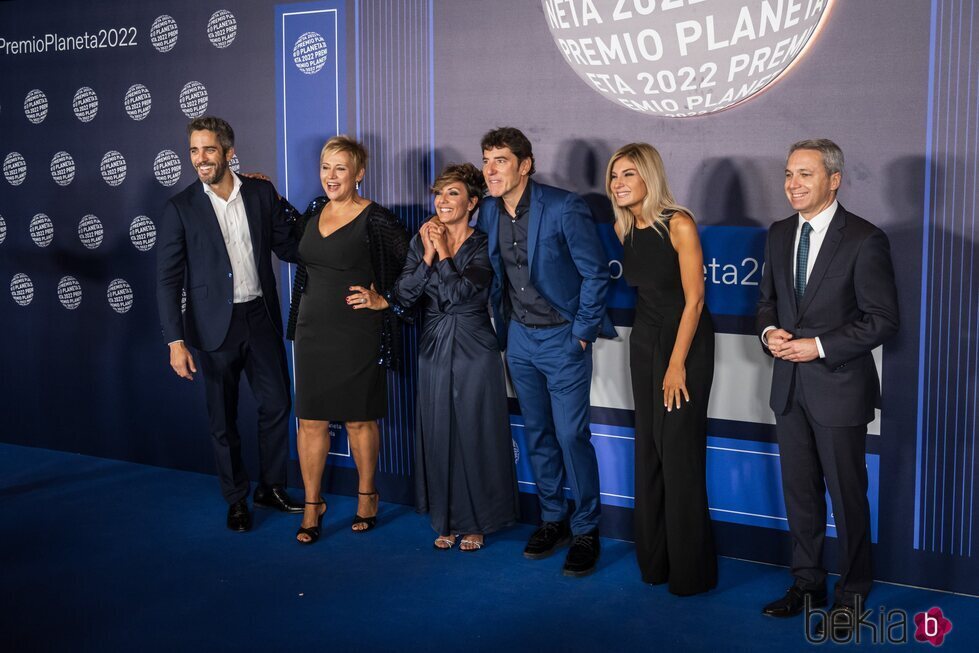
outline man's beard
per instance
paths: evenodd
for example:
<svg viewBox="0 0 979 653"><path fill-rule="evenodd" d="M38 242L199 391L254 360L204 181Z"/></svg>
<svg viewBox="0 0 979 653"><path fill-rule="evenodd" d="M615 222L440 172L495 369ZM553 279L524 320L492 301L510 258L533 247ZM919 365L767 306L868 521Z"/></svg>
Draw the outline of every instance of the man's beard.
<svg viewBox="0 0 979 653"><path fill-rule="evenodd" d="M202 182L209 185L215 184L222 180L229 169L227 162L222 159L220 162L216 163L213 172L210 177L201 176L199 170L197 171Z"/></svg>

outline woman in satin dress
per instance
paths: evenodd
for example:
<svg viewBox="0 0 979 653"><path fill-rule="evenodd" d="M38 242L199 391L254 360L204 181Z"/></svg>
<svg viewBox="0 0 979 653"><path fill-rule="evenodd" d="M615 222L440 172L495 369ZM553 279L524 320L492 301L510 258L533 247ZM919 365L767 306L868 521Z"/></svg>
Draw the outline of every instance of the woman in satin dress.
<svg viewBox="0 0 979 653"><path fill-rule="evenodd" d="M481 172L471 164L449 165L432 185L436 215L424 223L410 243L406 264L395 288L395 299L403 306L421 305L423 312L420 331L415 449L415 479L418 510L429 514L432 527L438 535L433 545L440 550L451 549L461 533L460 551L475 552L484 546L486 535L515 523L518 513L517 487L502 359L488 313L488 295L493 276L485 234L470 227L471 217L486 188Z"/></svg>

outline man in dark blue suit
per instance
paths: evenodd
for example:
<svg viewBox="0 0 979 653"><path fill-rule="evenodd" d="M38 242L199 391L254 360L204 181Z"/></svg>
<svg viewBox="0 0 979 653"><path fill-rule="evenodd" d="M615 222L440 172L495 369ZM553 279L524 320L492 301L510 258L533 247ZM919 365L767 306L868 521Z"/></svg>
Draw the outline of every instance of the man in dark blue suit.
<svg viewBox="0 0 979 653"><path fill-rule="evenodd" d="M836 199L843 168L843 153L834 142L822 139L797 142L790 148L785 171L785 192L795 214L770 226L756 324L766 349L775 358L770 403L775 415L786 510L791 537L793 585L784 596L763 607L764 614L784 618L827 603L826 574L821 561L827 513L824 496L828 488L833 506L839 551L840 578L836 585L831 620L854 625L856 612L869 593L872 581L870 515L867 493L868 483L865 458L867 425L880 405L880 386L872 351L897 331L899 324L897 296L887 237L879 228L843 208Z"/></svg>
<svg viewBox="0 0 979 653"><path fill-rule="evenodd" d="M528 455L535 477L543 522L530 539L523 554L532 560L547 557L562 545L572 543L564 565L564 575L581 576L593 572L600 552L599 533L600 501L597 459L590 438L590 388L592 372L592 344L598 336L615 337L615 330L604 309L609 276L608 263L592 217L583 199L572 193L531 181L535 163L530 142L518 129L506 127L488 132L482 140L483 171L491 197L480 207L478 227L487 234L490 258L495 274L491 297L499 342L507 354L509 372L523 415ZM569 523L569 506L563 491L565 481L570 485L576 504Z"/></svg>
<svg viewBox="0 0 979 653"><path fill-rule="evenodd" d="M196 119L188 125L191 161L200 179L169 200L160 219L158 238L158 306L172 368L178 376L191 381L198 368L188 345L196 349L205 382L210 428L221 488L229 507L226 526L235 531L247 531L252 523L247 503L250 484L241 455L241 444L236 422L240 375L243 370L258 404L258 430L261 477L253 499L255 504L290 512L302 512L302 506L293 502L285 492L290 394L277 290L270 254L273 250L281 260L297 261L297 243L272 185L264 180L238 177L228 166L234 154L234 132L225 120L208 116ZM182 290L186 289L186 311L182 314Z"/></svg>

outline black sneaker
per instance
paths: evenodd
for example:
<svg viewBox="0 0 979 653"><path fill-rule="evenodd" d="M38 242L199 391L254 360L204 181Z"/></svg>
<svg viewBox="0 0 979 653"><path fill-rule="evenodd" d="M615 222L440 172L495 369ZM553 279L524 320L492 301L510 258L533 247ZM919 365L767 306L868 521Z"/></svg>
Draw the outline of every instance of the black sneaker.
<svg viewBox="0 0 979 653"><path fill-rule="evenodd" d="M586 576L594 571L600 552L600 543L598 527L590 532L575 536L568 553L563 568L563 575L577 577Z"/></svg>
<svg viewBox="0 0 979 653"><path fill-rule="evenodd" d="M545 521L531 536L524 550L524 556L529 559L543 559L553 554L557 548L568 544L572 540L568 521L552 522Z"/></svg>

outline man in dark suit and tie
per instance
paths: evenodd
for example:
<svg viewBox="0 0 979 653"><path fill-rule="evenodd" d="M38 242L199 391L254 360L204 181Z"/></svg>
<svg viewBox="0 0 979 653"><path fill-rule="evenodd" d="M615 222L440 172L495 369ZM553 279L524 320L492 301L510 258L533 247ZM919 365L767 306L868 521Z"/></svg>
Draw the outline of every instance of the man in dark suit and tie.
<svg viewBox="0 0 979 653"><path fill-rule="evenodd" d="M535 476L543 524L530 538L523 555L534 560L549 556L560 546L572 543L562 571L567 576L583 576L593 572L600 552L599 531L600 504L598 467L590 431L591 346L598 336L615 337L615 330L604 309L609 275L608 263L592 217L584 201L575 194L531 181L534 165L532 147L524 133L506 126L487 133L482 139L483 171L491 197L480 206L478 227L487 234L489 253L495 276L490 294L500 346L506 351L510 377L520 403L530 463ZM565 483L570 485L576 504L572 514L564 494Z"/></svg>
<svg viewBox="0 0 979 653"><path fill-rule="evenodd" d="M285 491L290 395L278 297L270 252L287 261L297 261L297 243L272 185L266 181L240 177L228 168L234 153L234 133L229 123L219 118L207 116L193 120L188 126L191 161L200 179L169 200L160 219L158 235L158 305L164 336L170 348L170 365L177 375L191 381L199 363L204 377L211 435L222 492L229 505L227 525L232 531L248 531L252 522L246 501L251 486L243 463L236 421L240 375L243 370L258 404L258 431L261 472L253 503L287 512L302 512L302 506L293 502ZM186 289L186 315L181 312L181 294ZM197 350L196 362L187 344Z"/></svg>
<svg viewBox="0 0 979 653"><path fill-rule="evenodd" d="M792 543L793 585L784 596L763 607L766 615L785 618L827 604L826 573L821 561L826 525L825 489L829 489L837 532L840 580L836 584L830 618L836 624L855 624L854 609L864 603L872 585L870 513L867 497L868 480L865 459L867 425L880 405L880 382L871 352L899 329L897 297L888 239L879 228L843 208L836 200L843 168L843 153L833 141L821 139L798 142L790 148L785 171L785 193L796 214L771 226L767 241L756 323L766 349L775 357L770 403L775 416L785 503Z"/></svg>

